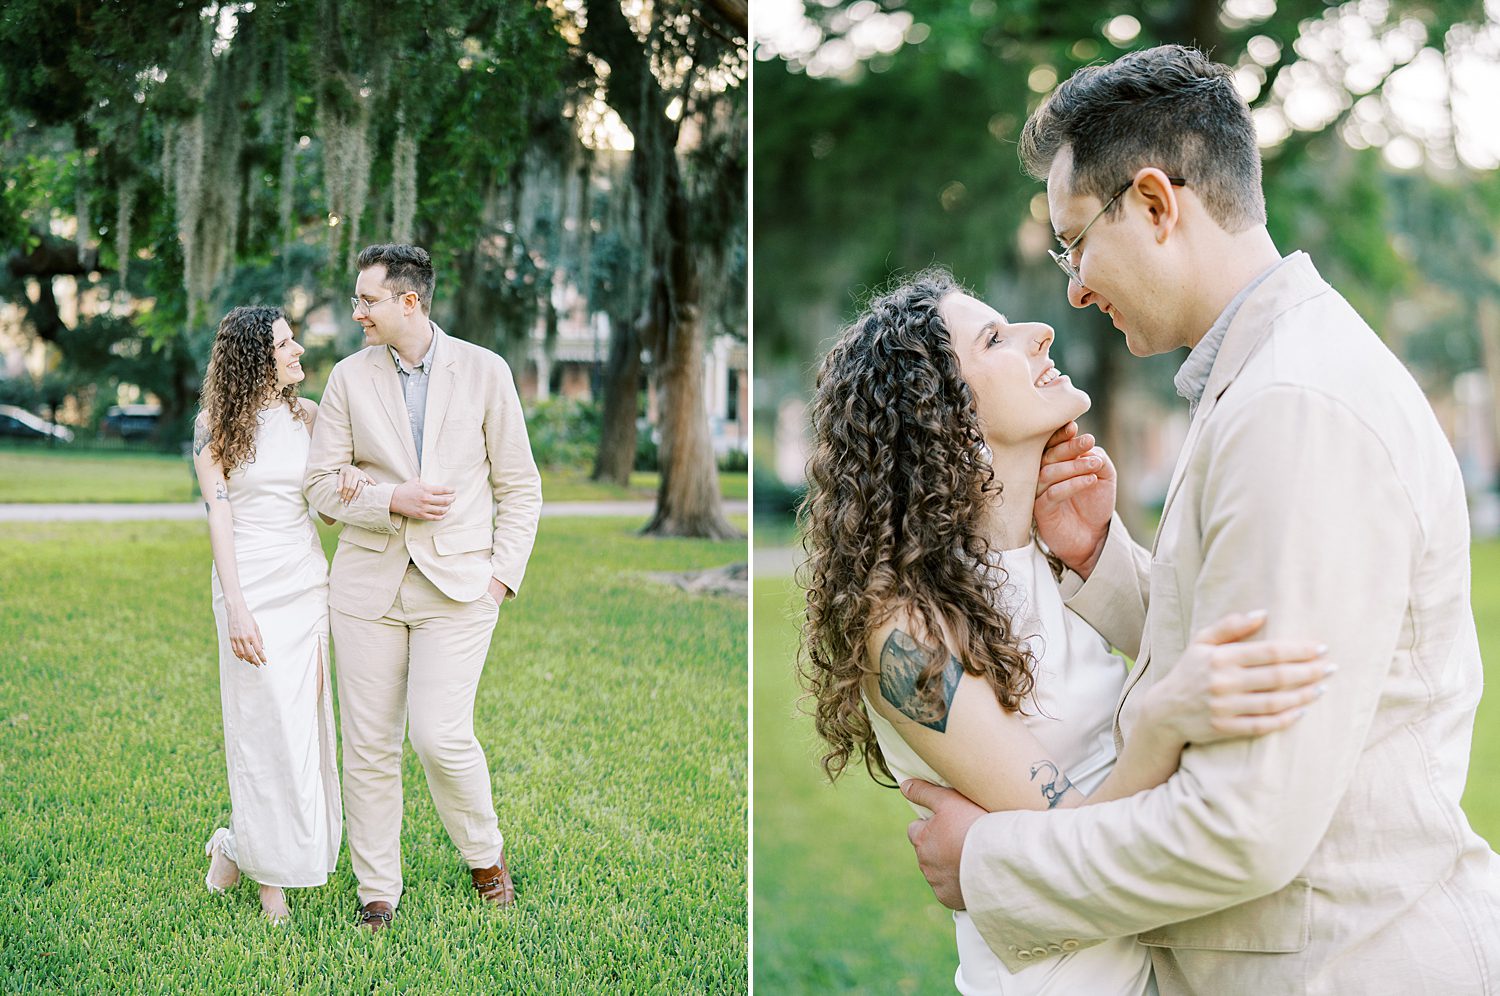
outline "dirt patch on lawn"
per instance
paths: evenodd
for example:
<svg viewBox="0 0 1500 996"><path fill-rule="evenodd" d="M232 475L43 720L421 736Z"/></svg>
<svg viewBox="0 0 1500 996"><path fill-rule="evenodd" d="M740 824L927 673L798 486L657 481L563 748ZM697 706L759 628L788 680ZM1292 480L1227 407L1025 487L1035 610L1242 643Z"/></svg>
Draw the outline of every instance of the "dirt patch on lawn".
<svg viewBox="0 0 1500 996"><path fill-rule="evenodd" d="M648 578L659 583L672 585L688 593L720 595L735 597L748 597L748 563L734 563L727 566L698 571L680 572L653 572L645 574Z"/></svg>

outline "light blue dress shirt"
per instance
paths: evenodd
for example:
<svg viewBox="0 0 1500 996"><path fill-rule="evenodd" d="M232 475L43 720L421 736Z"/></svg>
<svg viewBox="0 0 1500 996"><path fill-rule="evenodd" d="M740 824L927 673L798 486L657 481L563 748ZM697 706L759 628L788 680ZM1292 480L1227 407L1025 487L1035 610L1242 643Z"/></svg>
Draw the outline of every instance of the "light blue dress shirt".
<svg viewBox="0 0 1500 996"><path fill-rule="evenodd" d="M400 378L419 465L422 459L425 424L425 411L431 372L438 336L434 330L428 350L420 362L414 367L407 365L394 347L388 346Z"/></svg>

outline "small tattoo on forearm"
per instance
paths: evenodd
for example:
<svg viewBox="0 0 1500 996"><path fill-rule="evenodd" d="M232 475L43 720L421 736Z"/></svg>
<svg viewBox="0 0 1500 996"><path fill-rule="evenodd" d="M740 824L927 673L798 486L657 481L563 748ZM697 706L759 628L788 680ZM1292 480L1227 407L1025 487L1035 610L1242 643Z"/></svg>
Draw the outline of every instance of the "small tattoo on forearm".
<svg viewBox="0 0 1500 996"><path fill-rule="evenodd" d="M1035 782L1039 773L1043 774L1044 781L1040 785L1041 794L1048 805L1048 809L1055 808L1065 793L1073 787L1069 780L1051 760L1042 760L1035 763L1030 769L1030 779Z"/></svg>
<svg viewBox="0 0 1500 996"><path fill-rule="evenodd" d="M888 637L881 652L879 685L882 696L905 716L939 733L945 732L949 714L963 668L958 659L950 654L937 679L941 681L939 697L943 711L935 718L926 718L931 712L919 696L918 681L935 652L919 644L907 634L897 628Z"/></svg>
<svg viewBox="0 0 1500 996"><path fill-rule="evenodd" d="M211 438L210 432L206 422L200 420L195 423L195 428L193 444L193 452L195 456L199 455L208 444Z"/></svg>
<svg viewBox="0 0 1500 996"><path fill-rule="evenodd" d="M229 496L226 484L221 481L216 483L215 492L215 499L221 501L229 502Z"/></svg>

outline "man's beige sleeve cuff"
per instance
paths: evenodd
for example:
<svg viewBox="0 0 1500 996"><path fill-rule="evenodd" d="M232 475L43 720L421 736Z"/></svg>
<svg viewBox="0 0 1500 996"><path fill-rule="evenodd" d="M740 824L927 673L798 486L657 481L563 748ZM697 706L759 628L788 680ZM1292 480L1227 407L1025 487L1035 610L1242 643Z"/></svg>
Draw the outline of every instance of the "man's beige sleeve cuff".
<svg viewBox="0 0 1500 996"><path fill-rule="evenodd" d="M1114 514L1099 559L1087 581L1071 570L1065 571L1060 586L1066 605L1102 634L1111 644L1133 658L1138 654L1149 598L1149 552L1132 539L1118 514Z"/></svg>
<svg viewBox="0 0 1500 996"><path fill-rule="evenodd" d="M1019 972L1061 954L1100 944L1104 938L1089 939L1070 937L1048 939L1031 936L1024 925L1015 919L1018 898L998 894L985 860L990 853L1006 853L1013 839L1008 826L1017 813L994 813L981 818L972 825L966 838L960 862L960 883L967 911L986 944L1010 971Z"/></svg>

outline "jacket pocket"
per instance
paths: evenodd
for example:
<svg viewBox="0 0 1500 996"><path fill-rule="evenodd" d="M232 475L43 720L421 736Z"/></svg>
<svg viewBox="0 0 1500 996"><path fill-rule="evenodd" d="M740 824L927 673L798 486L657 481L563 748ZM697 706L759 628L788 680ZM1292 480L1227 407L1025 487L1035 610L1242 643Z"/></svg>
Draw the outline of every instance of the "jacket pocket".
<svg viewBox="0 0 1500 996"><path fill-rule="evenodd" d="M390 534L377 533L354 525L345 524L340 534L340 542L346 541L356 546L376 552L383 552L389 544Z"/></svg>
<svg viewBox="0 0 1500 996"><path fill-rule="evenodd" d="M493 530L483 526L435 533L432 538L435 550L441 555L451 555L491 549L493 541Z"/></svg>
<svg viewBox="0 0 1500 996"><path fill-rule="evenodd" d="M1303 950L1310 941L1312 891L1309 879L1299 877L1278 892L1207 915L1142 933L1137 939L1144 945L1169 947L1176 949L1198 949L1266 953L1293 953Z"/></svg>
<svg viewBox="0 0 1500 996"><path fill-rule="evenodd" d="M443 425L439 442L439 462L446 467L459 467L466 466L476 461L485 450L480 420L471 418L450 419Z"/></svg>

